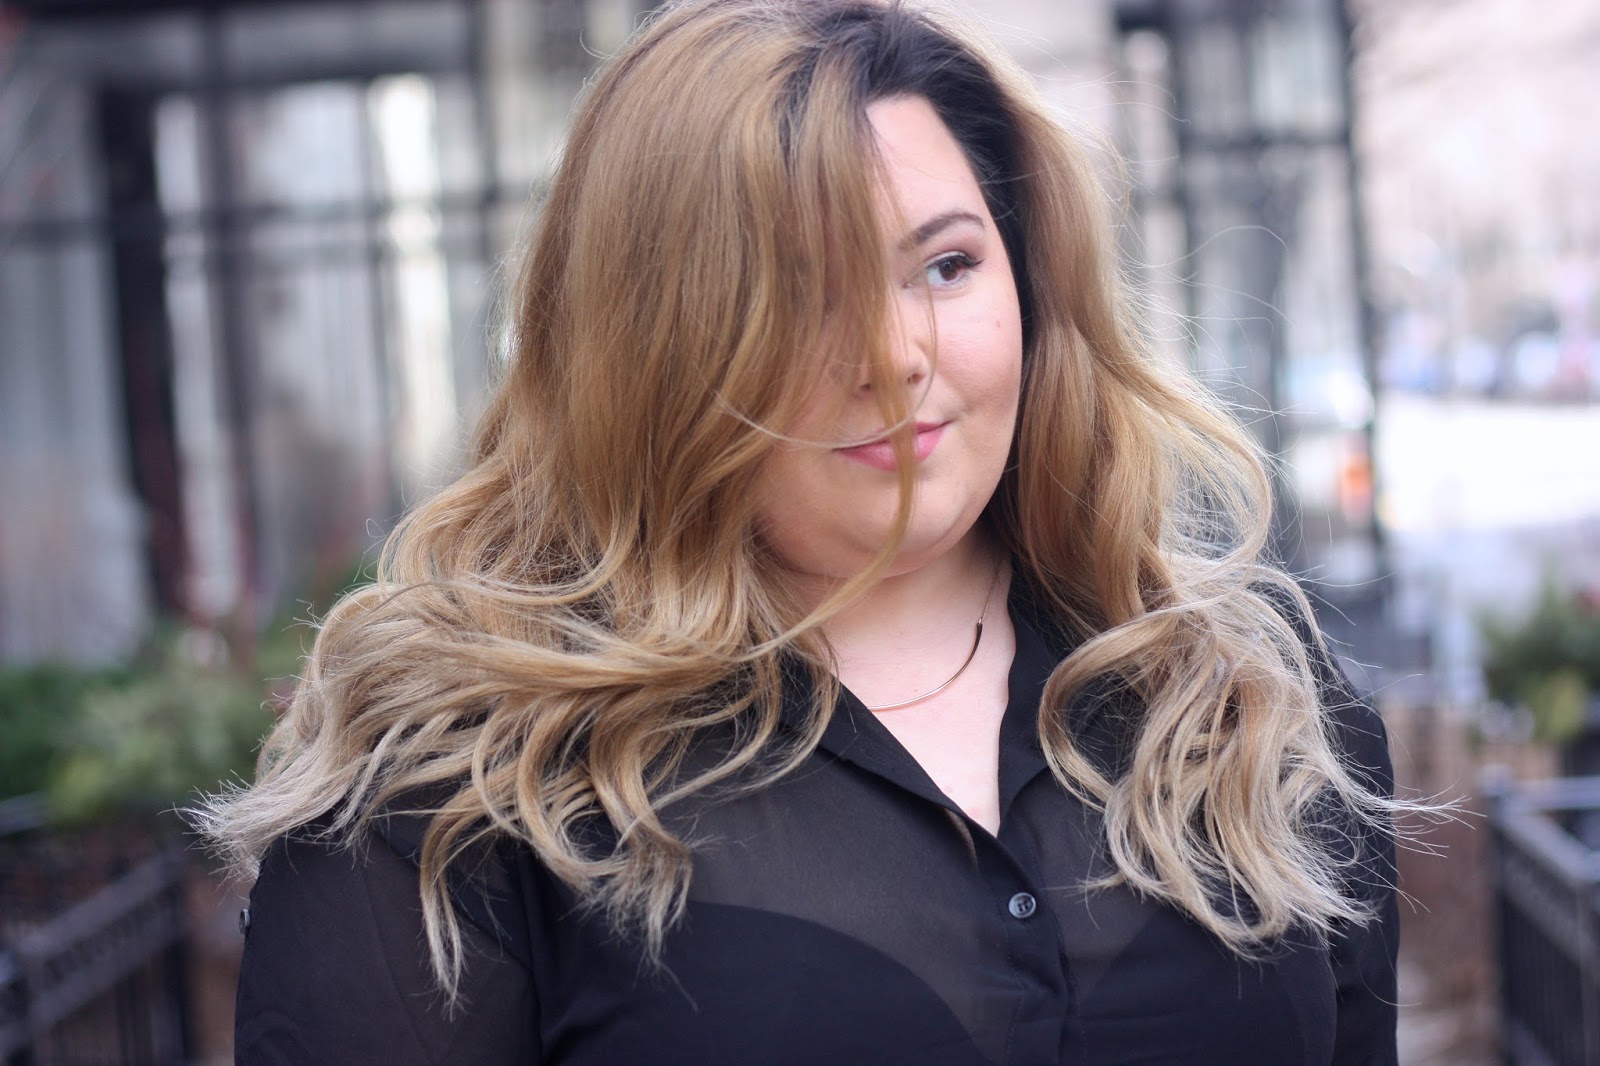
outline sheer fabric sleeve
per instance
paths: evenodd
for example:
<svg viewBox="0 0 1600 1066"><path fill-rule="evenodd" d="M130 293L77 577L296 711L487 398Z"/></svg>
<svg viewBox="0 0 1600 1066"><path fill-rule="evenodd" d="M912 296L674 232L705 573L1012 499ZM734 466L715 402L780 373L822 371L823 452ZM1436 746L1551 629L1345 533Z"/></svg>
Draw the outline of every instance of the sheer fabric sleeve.
<svg viewBox="0 0 1600 1066"><path fill-rule="evenodd" d="M468 917L461 922L466 961L460 1006L448 1013L431 971L424 936L417 867L380 837L351 850L290 835L270 848L251 896L236 1009L235 1060L241 1066L378 1063L388 1066L431 1066L444 1063L537 1063L538 1007L529 969L494 935Z"/></svg>
<svg viewBox="0 0 1600 1066"><path fill-rule="evenodd" d="M1337 1022L1334 1066L1394 1066L1396 1062L1397 988L1396 973L1399 931L1394 835L1390 830L1353 823L1348 836L1356 853L1345 891L1372 906L1376 916L1371 922L1337 929L1330 942L1330 960L1337 986ZM1338 665L1326 653L1318 651L1313 658L1326 707L1330 713L1336 743L1350 770L1373 792L1390 798L1394 793L1394 776L1385 723L1370 701L1360 698Z"/></svg>

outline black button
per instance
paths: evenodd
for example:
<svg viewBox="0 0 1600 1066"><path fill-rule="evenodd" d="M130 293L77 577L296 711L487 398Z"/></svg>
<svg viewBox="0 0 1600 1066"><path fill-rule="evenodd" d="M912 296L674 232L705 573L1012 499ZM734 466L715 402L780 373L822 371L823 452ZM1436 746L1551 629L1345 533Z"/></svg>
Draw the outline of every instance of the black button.
<svg viewBox="0 0 1600 1066"><path fill-rule="evenodd" d="M247 907L241 909L238 920L239 928L241 935L248 934L250 928L251 920L250 909Z"/></svg>
<svg viewBox="0 0 1600 1066"><path fill-rule="evenodd" d="M1027 919L1034 913L1037 908L1036 898L1026 892L1019 892L1009 899L1008 907L1010 914L1017 919Z"/></svg>

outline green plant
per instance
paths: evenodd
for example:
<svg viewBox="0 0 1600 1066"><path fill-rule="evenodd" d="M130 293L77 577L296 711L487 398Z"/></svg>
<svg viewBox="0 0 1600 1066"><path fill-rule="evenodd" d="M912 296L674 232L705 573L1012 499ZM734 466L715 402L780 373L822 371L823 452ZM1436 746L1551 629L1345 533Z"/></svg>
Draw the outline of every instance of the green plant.
<svg viewBox="0 0 1600 1066"><path fill-rule="evenodd" d="M282 619L235 647L216 631L160 628L132 663L105 670L83 670L61 665L39 665L0 672L0 797L43 791L55 822L70 824L122 819L189 804L198 790L215 791L223 781L250 780L261 741L293 687L311 631L305 626ZM348 590L371 580L370 566L360 564L301 609L315 618Z"/></svg>
<svg viewBox="0 0 1600 1066"><path fill-rule="evenodd" d="M1600 596L1592 589L1573 592L1560 585L1552 575L1547 575L1532 613L1517 621L1490 615L1479 620L1485 649L1481 667L1490 697L1527 707L1533 716L1536 738L1558 744L1572 740L1584 727L1591 704L1600 694Z"/></svg>
<svg viewBox="0 0 1600 1066"><path fill-rule="evenodd" d="M259 678L192 662L172 650L163 659L125 684L96 686L84 693L66 748L46 787L52 817L61 822L78 823L131 813L158 811L189 802L195 789L215 789L222 780L250 777L259 740L272 723L272 711L265 705L266 689Z"/></svg>
<svg viewBox="0 0 1600 1066"><path fill-rule="evenodd" d="M91 690L127 682L127 671L88 670L62 663L46 663L0 670L0 799L42 790L59 767L75 733L84 697Z"/></svg>

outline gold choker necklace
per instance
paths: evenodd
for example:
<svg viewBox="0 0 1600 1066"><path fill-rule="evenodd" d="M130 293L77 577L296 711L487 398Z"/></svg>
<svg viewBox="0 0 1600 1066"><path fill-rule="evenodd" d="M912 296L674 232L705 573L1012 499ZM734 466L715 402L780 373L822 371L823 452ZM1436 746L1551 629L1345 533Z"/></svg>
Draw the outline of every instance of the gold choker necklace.
<svg viewBox="0 0 1600 1066"><path fill-rule="evenodd" d="M982 639L987 610L1002 573L1002 563L997 560L994 576L988 589L980 616L976 623L973 645L966 658L958 669L949 678L939 685L905 701L883 705L872 706L865 708L872 713L897 710L922 702L949 687L963 674L976 656Z"/></svg>

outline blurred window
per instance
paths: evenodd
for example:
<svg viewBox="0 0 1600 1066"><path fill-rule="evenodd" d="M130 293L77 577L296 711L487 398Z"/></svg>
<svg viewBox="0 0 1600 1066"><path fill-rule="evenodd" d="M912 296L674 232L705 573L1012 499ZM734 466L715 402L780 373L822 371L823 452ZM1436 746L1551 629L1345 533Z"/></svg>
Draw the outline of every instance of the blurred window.
<svg viewBox="0 0 1600 1066"><path fill-rule="evenodd" d="M130 647L153 609L218 619L245 606L263 618L341 577L408 503L447 477L484 396L498 344L490 332L498 260L516 242L557 148L562 121L598 45L616 47L645 6L633 0L374 0L137 11L136 4L85 0L67 18L25 18L25 50L0 32L0 243L0 313L8 350L0 365L0 487L37 504L0 520L0 658L64 655L104 659Z"/></svg>

